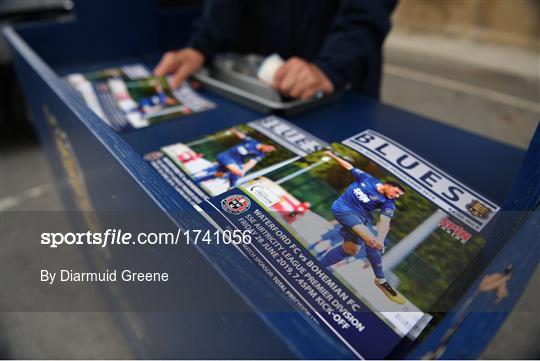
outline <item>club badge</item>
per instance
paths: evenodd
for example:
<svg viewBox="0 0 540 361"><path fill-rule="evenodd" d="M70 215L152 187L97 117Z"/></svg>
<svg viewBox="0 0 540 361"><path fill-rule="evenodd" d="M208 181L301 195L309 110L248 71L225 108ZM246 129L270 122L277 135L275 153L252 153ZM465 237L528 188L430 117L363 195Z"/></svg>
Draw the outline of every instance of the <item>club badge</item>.
<svg viewBox="0 0 540 361"><path fill-rule="evenodd" d="M224 198L221 202L222 209L229 213L237 215L242 213L246 211L250 208L251 204L250 200L247 196L239 194L234 194L236 195L231 195Z"/></svg>
<svg viewBox="0 0 540 361"><path fill-rule="evenodd" d="M487 219L493 210L484 204L477 200L473 200L472 202L466 205L467 210L473 215L479 218L483 219Z"/></svg>

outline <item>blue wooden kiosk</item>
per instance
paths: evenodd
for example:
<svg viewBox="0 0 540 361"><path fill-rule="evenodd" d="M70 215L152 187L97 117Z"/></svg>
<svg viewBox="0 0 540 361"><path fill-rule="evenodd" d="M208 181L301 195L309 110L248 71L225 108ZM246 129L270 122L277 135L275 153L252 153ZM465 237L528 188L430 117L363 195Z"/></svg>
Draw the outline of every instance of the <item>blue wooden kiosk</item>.
<svg viewBox="0 0 540 361"><path fill-rule="evenodd" d="M97 215L137 212L152 216L144 221L148 227L193 229L211 226L143 160L142 155L163 145L190 139L237 124L260 118L260 114L229 102L203 89L201 93L219 105L215 109L150 127L120 134L113 131L90 110L61 77L73 71L87 71L130 62L142 62L152 66L164 50L182 47L199 8L185 6L158 8L152 0L129 1L76 0L73 16L60 20L29 23L3 29L3 34L9 43L19 79L36 127L58 182L65 182L68 177L55 145L54 129L61 129L79 166L76 176L84 179L85 194L81 196L63 187L66 210L80 210L90 204ZM393 108L349 91L337 101L322 108L287 119L328 142L339 141L365 129L373 129L391 137L501 205L503 209L481 258L471 272L467 288L460 291L459 301L454 310L445 314L441 322L415 343L405 345L393 357L420 358L426 356L448 358L473 358L479 355L497 331L521 295L540 258L540 210L540 131L536 132L527 152ZM185 300L185 306L160 308L163 295L157 293L153 301L138 294L118 294L104 290L112 311L118 311L118 320L137 355L147 358L348 358L355 357L336 337L315 325L296 309L264 275L233 248L193 246L173 251L166 248L142 248L132 252L128 261L150 266L158 264L180 276L177 298ZM509 264L514 265L514 275L508 285L511 294L498 306L492 299L478 296L476 289L483 275L502 271ZM88 255L95 264L107 263L107 257L98 252Z"/></svg>

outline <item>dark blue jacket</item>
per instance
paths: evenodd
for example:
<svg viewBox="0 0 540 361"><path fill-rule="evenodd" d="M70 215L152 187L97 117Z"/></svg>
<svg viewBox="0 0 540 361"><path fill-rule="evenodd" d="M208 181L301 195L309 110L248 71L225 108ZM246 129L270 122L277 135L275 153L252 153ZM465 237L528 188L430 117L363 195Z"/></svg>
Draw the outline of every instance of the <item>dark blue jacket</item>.
<svg viewBox="0 0 540 361"><path fill-rule="evenodd" d="M398 0L206 0L201 16L194 25L189 45L199 50L210 60L215 53L230 51L257 53L267 55L276 52L286 59L292 56L298 56L314 63L328 76L337 90L349 82L358 90L374 97L379 96L382 57L381 50L383 42L390 28L390 15Z"/></svg>

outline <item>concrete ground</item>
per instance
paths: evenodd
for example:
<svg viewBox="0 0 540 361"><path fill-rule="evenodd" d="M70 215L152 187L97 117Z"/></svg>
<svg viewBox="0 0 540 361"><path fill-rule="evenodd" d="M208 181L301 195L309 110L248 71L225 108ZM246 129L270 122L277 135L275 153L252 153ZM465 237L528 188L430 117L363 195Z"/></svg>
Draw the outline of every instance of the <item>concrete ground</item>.
<svg viewBox="0 0 540 361"><path fill-rule="evenodd" d="M382 98L383 102L426 116L447 124L525 149L528 145L540 118L540 52L532 52L521 49L440 37L399 33L392 33L387 40L385 48L385 60Z"/></svg>
<svg viewBox="0 0 540 361"><path fill-rule="evenodd" d="M17 239L22 234L33 235L47 227L41 217L35 217L31 223L23 221L35 211L56 212L54 218L56 227L70 229L70 224L65 213L57 212L62 210L62 204L44 153L35 139L26 135L13 135L7 140L2 132L0 164L0 209L5 212L1 226L1 235L2 269L19 275L21 282L29 282L29 278L39 274L39 267L44 262L54 265L57 261L53 259L42 259L53 255L38 254L30 251L31 243L15 243L7 240ZM102 312L2 312L0 316L0 358L37 359L120 359L133 358L115 322L114 314ZM26 304L31 309L32 299L15 295L1 294L1 301L3 308L14 309L24 309ZM96 287L86 287L79 296L95 306L95 310L104 309L102 298ZM71 264L83 264L80 252L68 250L68 256ZM13 214L21 216L21 222L13 221ZM69 302L73 300L55 300L53 302Z"/></svg>
<svg viewBox="0 0 540 361"><path fill-rule="evenodd" d="M525 149L539 120L538 55L515 49L460 42L452 39L430 38L407 34L392 34L386 46L386 64L384 72L382 101L491 138ZM0 324L0 357L28 358L128 358L132 356L116 326L113 315L105 313L59 313L47 312L19 313L1 313ZM15 136L2 131L0 138L0 207L1 211L62 210L61 204L42 150L35 140L24 135ZM537 301L540 290L540 273L538 269L521 300L482 357L500 359L539 358L540 325ZM13 265L21 272L32 269L36 260L24 253L24 246L1 250L7 258L2 268ZM20 232L20 227L2 224L1 237L6 239ZM84 297L99 299L98 291L89 289Z"/></svg>

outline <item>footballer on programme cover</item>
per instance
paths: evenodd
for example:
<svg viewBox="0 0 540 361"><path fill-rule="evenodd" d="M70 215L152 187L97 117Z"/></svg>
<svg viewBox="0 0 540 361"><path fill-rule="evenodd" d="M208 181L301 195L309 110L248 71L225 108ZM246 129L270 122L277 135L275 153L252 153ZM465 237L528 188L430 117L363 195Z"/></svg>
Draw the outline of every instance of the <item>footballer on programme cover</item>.
<svg viewBox="0 0 540 361"><path fill-rule="evenodd" d="M198 94L185 81L179 89L174 89L169 86L169 79L164 77L154 77L143 64L131 64L120 67L111 68L84 74L78 73L70 74L66 78L70 85L76 89L90 108L116 131L121 131L144 127L177 117L213 108L214 104Z"/></svg>
<svg viewBox="0 0 540 361"><path fill-rule="evenodd" d="M145 159L185 198L196 204L208 198L222 193L272 170L278 168L322 147L326 146L326 143L280 118L271 116L259 120L229 128L190 142L172 144L162 147L159 151L146 154Z"/></svg>
<svg viewBox="0 0 540 361"><path fill-rule="evenodd" d="M247 257L257 256L290 287L288 295L302 304L309 315L320 319L361 357L380 358L388 354L402 337L416 338L431 318L430 314L482 249L486 241L477 233L498 210L497 206L398 144L375 132L367 131L329 149L317 151L249 181L201 205L202 209L222 228L251 229L255 243L238 247ZM401 175L400 169L408 168L408 175ZM385 343L374 342L384 334ZM398 158L401 168L392 168Z"/></svg>

